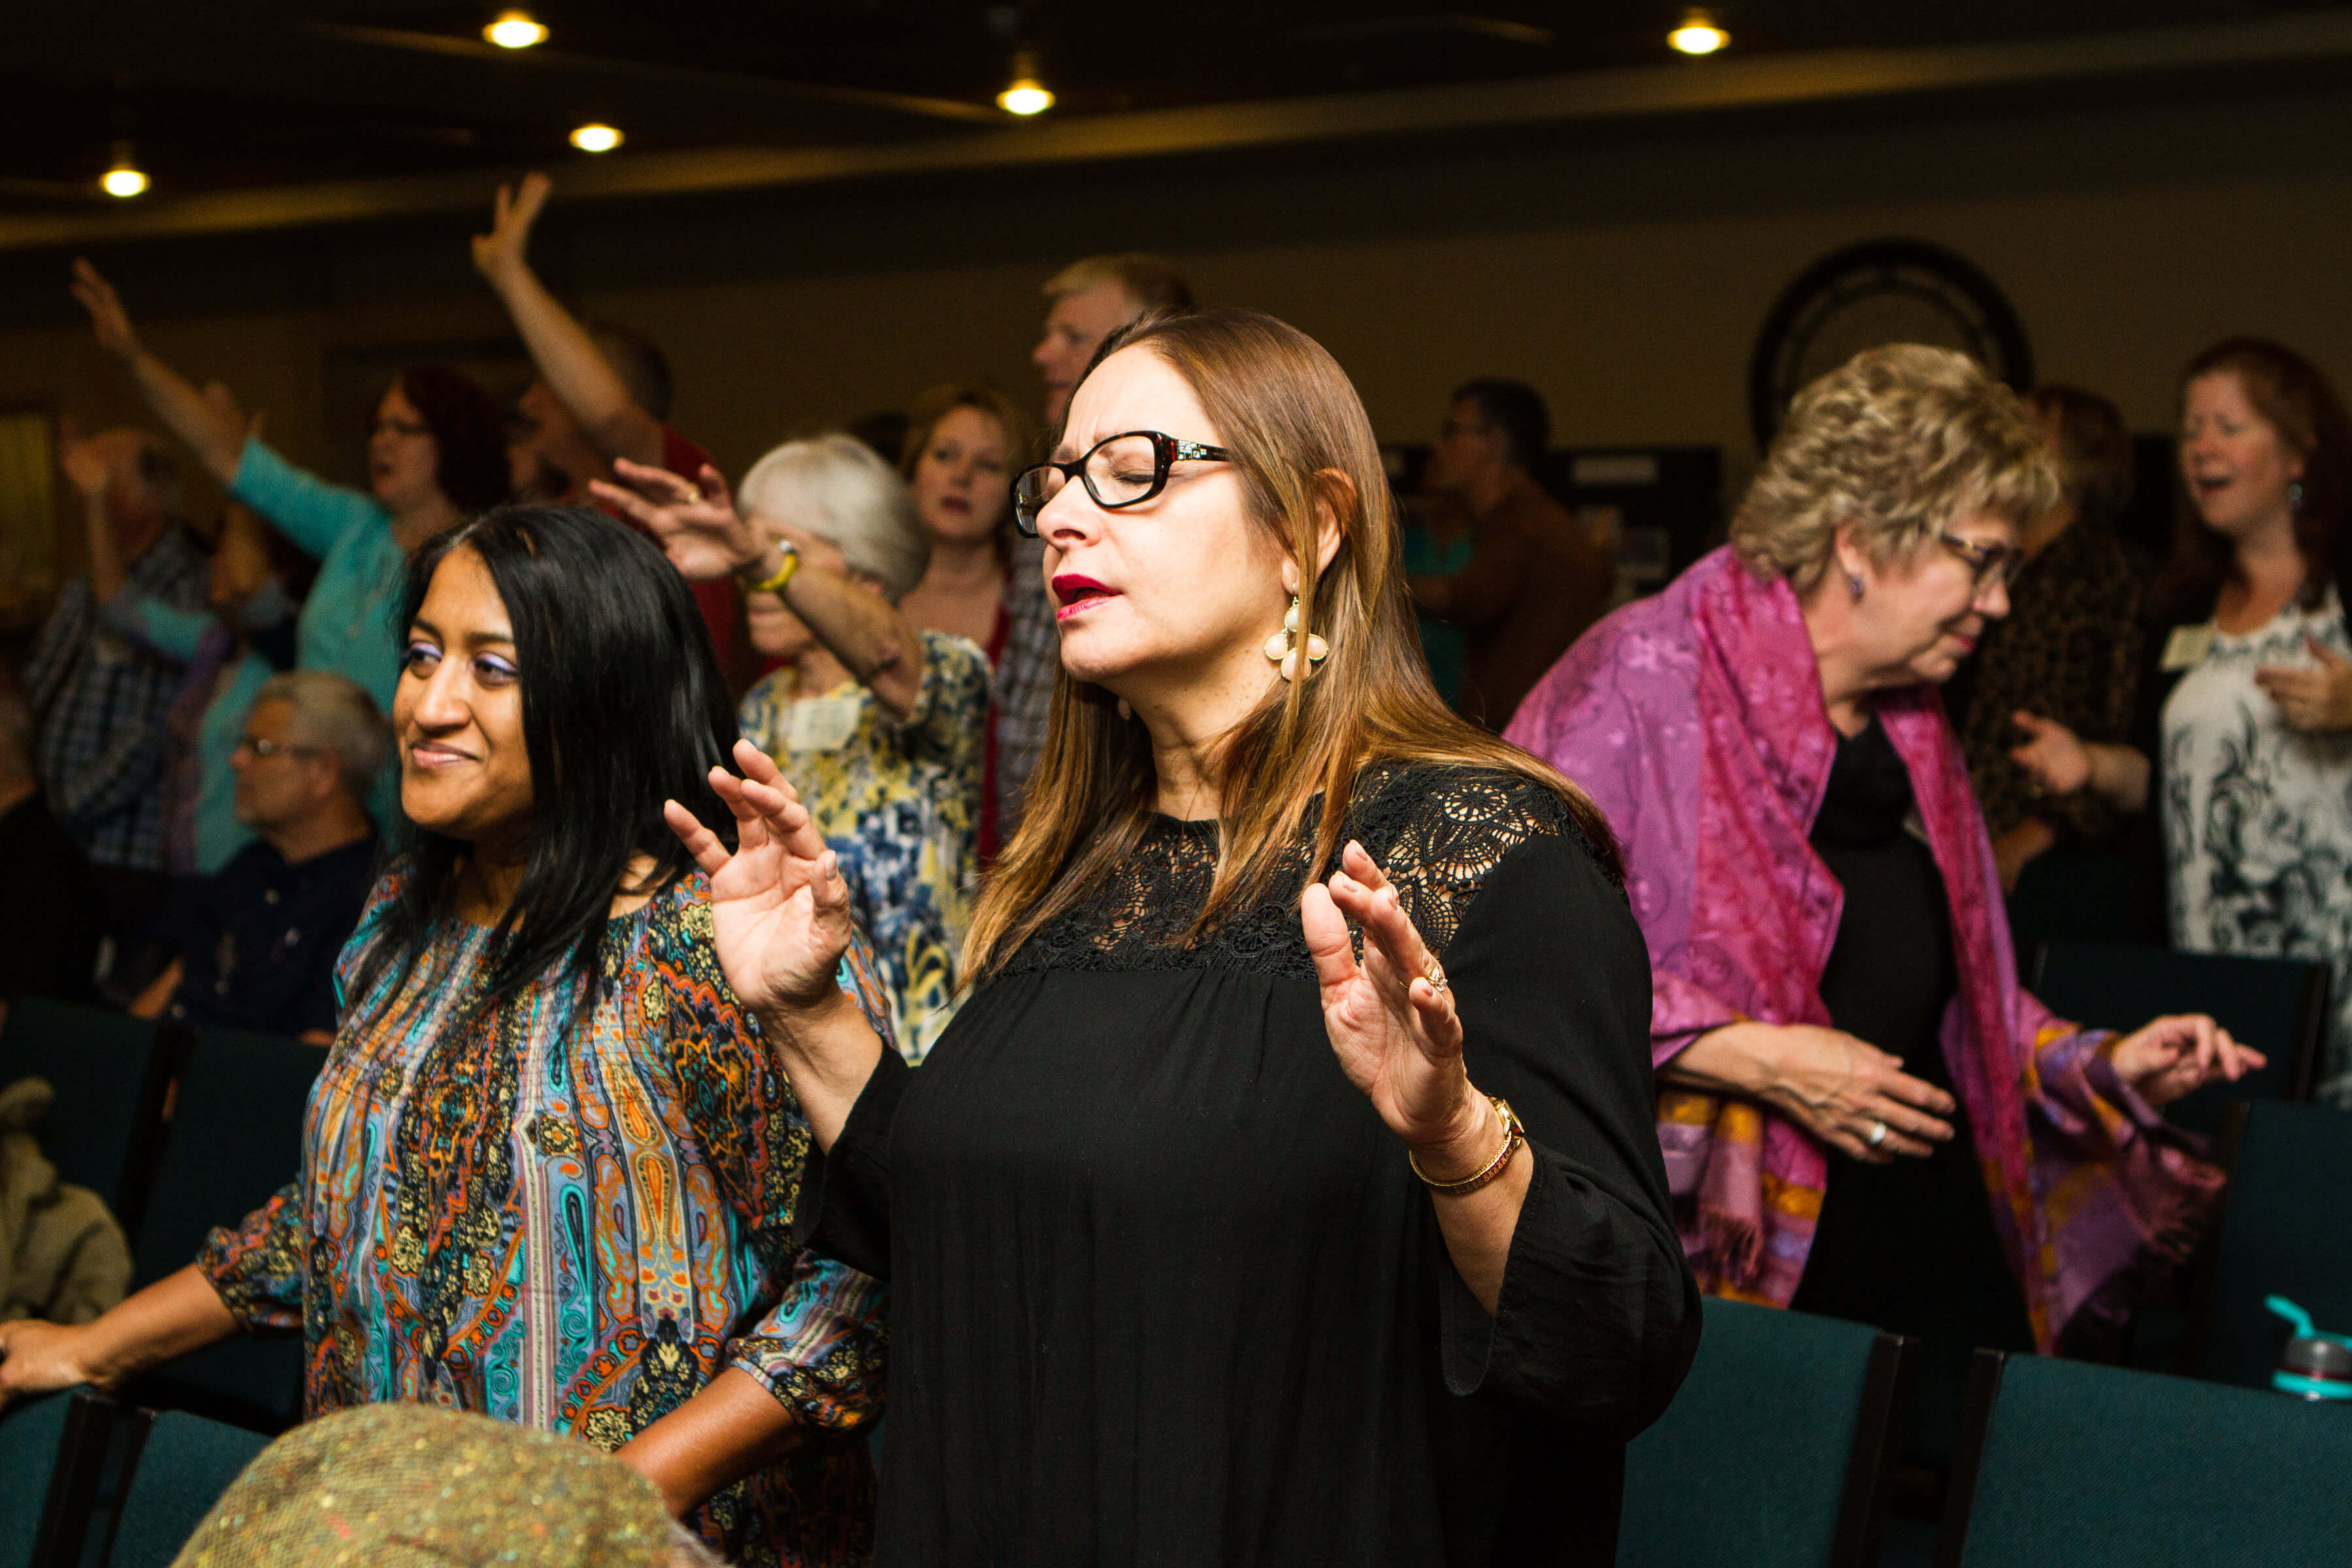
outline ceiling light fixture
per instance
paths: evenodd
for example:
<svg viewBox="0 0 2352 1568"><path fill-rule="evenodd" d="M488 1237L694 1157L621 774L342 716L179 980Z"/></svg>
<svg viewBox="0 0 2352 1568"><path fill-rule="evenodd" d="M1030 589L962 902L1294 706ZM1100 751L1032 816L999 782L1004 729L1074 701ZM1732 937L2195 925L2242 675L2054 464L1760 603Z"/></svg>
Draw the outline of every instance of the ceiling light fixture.
<svg viewBox="0 0 2352 1568"><path fill-rule="evenodd" d="M613 150L621 144L625 138L619 129L599 122L589 122L577 127L571 132L569 140L574 147L590 153L603 153Z"/></svg>
<svg viewBox="0 0 2352 1568"><path fill-rule="evenodd" d="M149 176L136 165L131 142L123 140L114 142L112 164L100 181L101 188L110 195L125 199L140 195L150 187Z"/></svg>
<svg viewBox="0 0 2352 1568"><path fill-rule="evenodd" d="M523 49L538 45L548 37L550 32L527 10L516 8L503 11L483 29L483 37L488 42L507 49Z"/></svg>
<svg viewBox="0 0 2352 1568"><path fill-rule="evenodd" d="M1023 48L1015 52L1012 64L1012 79L996 99L999 107L1008 113L1024 117L1033 116L1050 109L1055 101L1055 94L1039 80L1034 55L1030 49Z"/></svg>
<svg viewBox="0 0 2352 1568"><path fill-rule="evenodd" d="M1685 13L1679 26L1668 35L1668 42L1673 48L1686 55L1696 57L1711 54L1726 47L1730 42L1730 37L1704 8L1692 8Z"/></svg>

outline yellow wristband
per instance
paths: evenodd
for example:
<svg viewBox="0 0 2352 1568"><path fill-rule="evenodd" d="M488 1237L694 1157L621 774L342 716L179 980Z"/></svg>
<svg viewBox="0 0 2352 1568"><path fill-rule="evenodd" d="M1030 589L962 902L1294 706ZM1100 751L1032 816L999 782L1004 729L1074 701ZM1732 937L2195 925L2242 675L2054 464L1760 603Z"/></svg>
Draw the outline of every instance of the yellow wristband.
<svg viewBox="0 0 2352 1568"><path fill-rule="evenodd" d="M763 581L744 584L749 592L780 594L800 568L801 559L795 548L788 543L780 543L778 547L782 554L782 564L774 575Z"/></svg>

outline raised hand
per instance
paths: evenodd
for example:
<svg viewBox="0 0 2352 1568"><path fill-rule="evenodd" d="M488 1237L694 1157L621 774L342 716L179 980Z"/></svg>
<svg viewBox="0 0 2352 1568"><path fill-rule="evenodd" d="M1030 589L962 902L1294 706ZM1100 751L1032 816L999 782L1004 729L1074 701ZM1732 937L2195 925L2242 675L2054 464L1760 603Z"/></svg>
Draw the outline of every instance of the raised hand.
<svg viewBox="0 0 2352 1568"><path fill-rule="evenodd" d="M796 793L770 759L749 741L739 741L732 756L741 776L714 767L710 784L736 817L740 842L731 855L714 834L677 801L665 802L665 818L710 879L714 947L724 973L740 1003L759 1014L814 1007L836 997L838 965L853 937L847 888L831 851Z"/></svg>
<svg viewBox="0 0 2352 1568"><path fill-rule="evenodd" d="M2010 758L2030 774L2044 794L2053 796L2070 795L2084 787L2092 779L2093 766L2089 752L2079 739L2066 726L2022 710L2011 714L2011 722L2029 735L2029 741L2009 752Z"/></svg>
<svg viewBox="0 0 2352 1568"><path fill-rule="evenodd" d="M2210 1016L2197 1015L2159 1017L2114 1044L2111 1060L2116 1073L2153 1106L2162 1107L2214 1079L2236 1080L2246 1072L2267 1065L2264 1054L2238 1043Z"/></svg>
<svg viewBox="0 0 2352 1568"><path fill-rule="evenodd" d="M716 468L705 464L697 483L660 468L615 458L613 468L627 488L596 479L590 488L597 498L617 507L649 531L682 575L696 580L725 577L758 562L769 552L771 542L737 513L729 486Z"/></svg>
<svg viewBox="0 0 2352 1568"><path fill-rule="evenodd" d="M86 502L95 503L102 500L110 484L110 469L97 442L82 433L77 422L68 416L59 421L57 451L60 467L70 483Z"/></svg>
<svg viewBox="0 0 2352 1568"><path fill-rule="evenodd" d="M72 267L71 292L88 313L100 347L115 358L127 362L137 357L141 346L130 319L113 288L86 258L77 258Z"/></svg>
<svg viewBox="0 0 2352 1568"><path fill-rule="evenodd" d="M1360 844L1351 840L1329 882L1308 887L1301 902L1302 927L1316 968L1328 1038L1346 1077L1369 1098L1385 1123L1412 1148L1435 1180L1463 1179L1475 1173L1499 1147L1499 1125L1486 1098L1472 1089L1463 1060L1463 1030L1445 975L1402 908L1394 888ZM1350 919L1364 931L1362 962L1357 962L1348 932Z"/></svg>
<svg viewBox="0 0 2352 1568"><path fill-rule="evenodd" d="M2352 662L2315 637L2306 637L2306 646L2315 664L2308 668L2280 666L2263 667L2255 672L2255 681L2275 700L2287 725L2301 731L2323 731L2352 728Z"/></svg>
<svg viewBox="0 0 2352 1568"><path fill-rule="evenodd" d="M525 266L528 241L531 228L551 191L551 183L544 174L536 172L527 174L516 189L500 184L494 199L493 222L490 233L471 237L472 262L482 275L494 283Z"/></svg>

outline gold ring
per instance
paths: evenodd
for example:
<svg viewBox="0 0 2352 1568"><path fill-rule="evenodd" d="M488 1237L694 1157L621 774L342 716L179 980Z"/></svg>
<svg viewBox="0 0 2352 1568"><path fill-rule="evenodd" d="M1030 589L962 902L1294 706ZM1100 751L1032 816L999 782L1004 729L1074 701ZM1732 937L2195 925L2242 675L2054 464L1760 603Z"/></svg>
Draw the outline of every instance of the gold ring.
<svg viewBox="0 0 2352 1568"><path fill-rule="evenodd" d="M1449 991L1449 982L1444 970L1433 954L1425 954L1423 978L1436 991L1442 994Z"/></svg>

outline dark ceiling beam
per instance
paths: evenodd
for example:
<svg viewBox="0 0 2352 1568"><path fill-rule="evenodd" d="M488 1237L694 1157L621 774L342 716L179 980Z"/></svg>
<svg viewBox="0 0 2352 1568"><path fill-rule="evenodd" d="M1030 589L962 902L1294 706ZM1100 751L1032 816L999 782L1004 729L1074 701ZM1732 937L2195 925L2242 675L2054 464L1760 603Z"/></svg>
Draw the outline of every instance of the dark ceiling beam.
<svg viewBox="0 0 2352 1568"><path fill-rule="evenodd" d="M625 154L565 165L566 201L629 198L1310 145L1355 140L1584 123L1658 121L1680 116L2169 78L2189 81L2201 74L2352 62L2352 10L2333 10L2225 25L2143 30L2031 42L1900 49L1833 51L1699 61L1532 79L1064 119L886 144L778 148L730 147ZM0 216L0 252L481 210L497 171L308 184L174 197L154 195L104 211Z"/></svg>

